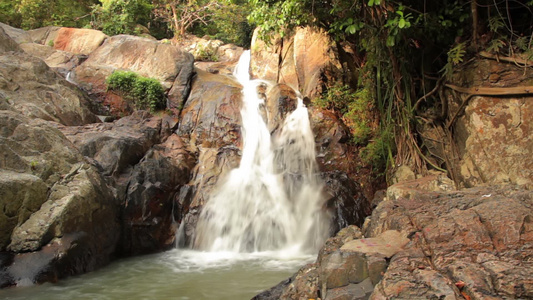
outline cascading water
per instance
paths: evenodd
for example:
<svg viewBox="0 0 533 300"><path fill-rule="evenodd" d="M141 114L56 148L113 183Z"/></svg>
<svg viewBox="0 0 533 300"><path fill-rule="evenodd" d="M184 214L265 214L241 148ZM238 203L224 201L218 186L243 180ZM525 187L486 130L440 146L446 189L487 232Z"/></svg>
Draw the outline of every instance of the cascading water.
<svg viewBox="0 0 533 300"><path fill-rule="evenodd" d="M210 251L255 252L289 249L298 252L316 251L328 235L329 221L321 209L323 202L321 191L322 187L317 175L314 138L310 127L307 109L299 98L297 107L286 119L280 132L274 141L260 112L265 102L258 96L257 88L261 81L250 80L249 72L250 52L246 50L241 57L234 74L243 87L242 127L243 147L240 165L237 169L232 170L224 180L220 182L200 214L194 246L198 249Z"/></svg>

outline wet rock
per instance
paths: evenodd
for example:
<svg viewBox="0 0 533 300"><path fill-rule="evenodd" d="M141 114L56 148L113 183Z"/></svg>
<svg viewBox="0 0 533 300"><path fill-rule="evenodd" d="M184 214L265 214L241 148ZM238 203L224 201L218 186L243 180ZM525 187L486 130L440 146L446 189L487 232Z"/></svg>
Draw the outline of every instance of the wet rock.
<svg viewBox="0 0 533 300"><path fill-rule="evenodd" d="M177 133L188 140L192 148L200 147L207 148L218 148L230 145L240 146L240 137L241 125L240 108L242 99L241 86L231 77L213 74L198 70L192 85L191 93L181 113L179 127L178 125Z"/></svg>
<svg viewBox="0 0 533 300"><path fill-rule="evenodd" d="M132 173L128 182L125 198L125 206L122 213L123 229L121 251L125 254L131 255L159 251L174 245L177 224L172 213L174 209L179 212L179 208L174 208L173 197L178 189L189 181L194 159L184 148L184 144L177 135L172 135L164 143L154 146L133 169Z"/></svg>
<svg viewBox="0 0 533 300"><path fill-rule="evenodd" d="M337 171L335 172L322 172L321 175L325 185L324 190L324 194L326 198L326 206L332 217L332 225L331 232L334 234L343 228L349 225L356 225L361 226L370 208L367 200L363 194L362 190L358 183L348 177L345 172Z"/></svg>

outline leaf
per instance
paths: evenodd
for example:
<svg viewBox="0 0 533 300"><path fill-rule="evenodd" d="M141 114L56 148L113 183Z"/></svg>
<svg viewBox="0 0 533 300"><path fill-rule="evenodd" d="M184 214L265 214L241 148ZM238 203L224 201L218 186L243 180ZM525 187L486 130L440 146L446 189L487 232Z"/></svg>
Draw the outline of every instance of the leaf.
<svg viewBox="0 0 533 300"><path fill-rule="evenodd" d="M399 29L400 28L404 28L406 26L406 22L404 18L401 18L398 24Z"/></svg>
<svg viewBox="0 0 533 300"><path fill-rule="evenodd" d="M373 6L374 4L374 0L369 0L368 5L369 6Z"/></svg>
<svg viewBox="0 0 533 300"><path fill-rule="evenodd" d="M356 32L356 26L357 25L353 24L349 26L348 26L346 30L346 32L350 33L351 34L355 34Z"/></svg>

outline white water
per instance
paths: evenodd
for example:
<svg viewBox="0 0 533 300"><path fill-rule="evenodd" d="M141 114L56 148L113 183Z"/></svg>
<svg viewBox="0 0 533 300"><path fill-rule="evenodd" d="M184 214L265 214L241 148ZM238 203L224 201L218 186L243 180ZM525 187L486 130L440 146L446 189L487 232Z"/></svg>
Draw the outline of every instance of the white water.
<svg viewBox="0 0 533 300"><path fill-rule="evenodd" d="M194 248L201 250L222 253L277 251L289 256L315 252L327 236L329 223L321 209L323 202L321 191L323 187L317 177L314 138L310 128L307 109L299 98L296 110L288 116L278 137L273 141L260 112L265 102L258 96L257 87L262 81L250 80L249 71L250 54L247 50L241 57L234 74L243 87L243 106L241 110L242 122L243 149L240 166L230 172L227 178L223 179L205 205L199 217Z"/></svg>

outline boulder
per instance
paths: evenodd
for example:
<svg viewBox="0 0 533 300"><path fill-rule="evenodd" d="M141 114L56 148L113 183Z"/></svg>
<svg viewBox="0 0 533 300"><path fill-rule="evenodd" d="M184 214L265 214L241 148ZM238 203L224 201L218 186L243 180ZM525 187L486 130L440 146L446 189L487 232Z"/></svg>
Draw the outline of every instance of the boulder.
<svg viewBox="0 0 533 300"><path fill-rule="evenodd" d="M56 38L61 27L55 26L48 26L40 28L39 28L27 31L30 36L32 41L39 44L44 45L51 46L53 45Z"/></svg>
<svg viewBox="0 0 533 300"><path fill-rule="evenodd" d="M182 221L180 239L181 245L189 245L194 234L198 216L203 205L208 198L218 179L230 170L238 166L240 160L241 134L241 123L240 108L242 99L241 86L231 77L223 75L211 74L197 69L197 74L194 79L190 96L182 110L178 127L176 133L188 142L189 149L197 158L196 165L193 170L191 180L186 186L182 187L175 200L180 212L176 219Z"/></svg>
<svg viewBox="0 0 533 300"><path fill-rule="evenodd" d="M94 164L99 168L103 175L119 177L123 172L127 171L130 167L135 165L143 158L150 148L161 141L162 119L155 117L144 111L138 111L131 115L118 120L113 123L107 123L91 124L79 127L63 126L58 127L65 135L79 150L81 154L94 160Z"/></svg>
<svg viewBox="0 0 533 300"><path fill-rule="evenodd" d="M11 51L16 52L21 51L21 50L18 44L8 35L4 29L4 26L0 26L0 54ZM0 23L0 24L5 25L1 23Z"/></svg>
<svg viewBox="0 0 533 300"><path fill-rule="evenodd" d="M342 230L335 237L328 239L319 253L316 263L303 268L289 280L257 296L257 299L295 299L306 298L341 299L527 299L533 296L532 272L533 226L533 192L520 186L484 186L457 191L445 186L438 187L437 182L447 181L435 174L428 177L396 184L388 188L387 199L379 203L362 233L355 225ZM310 275L319 271L319 275L303 276L302 269Z"/></svg>
<svg viewBox="0 0 533 300"><path fill-rule="evenodd" d="M175 208L173 195L189 181L192 167L194 162L193 158L184 148L184 144L180 137L173 133L164 143L154 146L133 169L128 181L125 199L125 205L122 213L123 229L121 247L122 254L131 255L147 253L163 250L173 246L175 242L177 223L174 217L174 210L179 213L179 208Z"/></svg>
<svg viewBox="0 0 533 300"><path fill-rule="evenodd" d="M0 146L3 157L0 161L0 204L2 231L0 238L0 251L9 251L9 258L2 262L1 286L31 284L46 281L54 281L69 275L78 274L92 270L105 264L109 261L118 241L118 207L115 203L112 191L95 168L88 164L71 142L55 127L56 123L49 122L39 119L31 119L16 112L2 109L0 113Z"/></svg>
<svg viewBox="0 0 533 300"><path fill-rule="evenodd" d="M194 59L192 55L179 49L173 45L162 43L149 39L126 35L117 35L107 39L104 44L90 54L88 59L75 69L76 81L91 93L100 94L106 91L105 79L115 70L129 70L146 77L154 78L160 81L166 90L170 90L169 94L170 108L175 108L187 98L193 73L193 65Z"/></svg>
<svg viewBox="0 0 533 300"><path fill-rule="evenodd" d="M232 78L227 76L212 74L197 69L197 73L194 78L190 95L181 112L177 133L188 140L192 148L200 147L207 148L219 148L230 145L240 146L240 138L241 124L240 109L242 98L241 89L241 85Z"/></svg>
<svg viewBox="0 0 533 300"><path fill-rule="evenodd" d="M6 24L0 22L0 28L2 28L5 33L6 34L18 44L30 43L34 42L33 41L30 35L25 31L21 29L15 28Z"/></svg>
<svg viewBox="0 0 533 300"><path fill-rule="evenodd" d="M68 52L53 49L52 47L35 43L26 43L20 45L23 51L33 56L37 57L41 59L51 68L59 72L66 77L68 73L82 62L86 58L82 55L78 55Z"/></svg>
<svg viewBox="0 0 533 300"><path fill-rule="evenodd" d="M174 244L177 223L174 218L174 212L179 213L179 208L174 206L174 194L190 180L190 174L195 162L194 157L189 154L185 144L179 136L173 133L178 121L172 116L155 117L144 111L138 111L113 123L90 124L78 127L59 126L60 129L79 150L84 155L89 158L98 169L108 180L114 190L116 204L122 204L120 216L121 224L121 235L117 253L127 256L149 253L166 249Z"/></svg>
<svg viewBox="0 0 533 300"><path fill-rule="evenodd" d="M69 28L63 27L58 30L54 40L53 41L53 49L60 50L76 54L88 55L97 49L109 37L102 32L97 30L89 29Z"/></svg>
<svg viewBox="0 0 533 300"><path fill-rule="evenodd" d="M42 60L24 53L0 53L0 96L3 105L12 110L17 111L29 117L58 122L67 125L77 125L98 122L98 118L88 110L89 102L88 97L47 66Z"/></svg>
<svg viewBox="0 0 533 300"><path fill-rule="evenodd" d="M447 149L448 142L444 146L448 151L442 151L443 146L440 142L443 135L428 130L424 135L429 137L423 142L431 147L438 157L448 157L448 161L456 162L449 167L461 187L472 187L481 185L504 184L533 184L533 163L530 158L533 152L533 143L532 138L533 126L531 118L524 117L533 114L533 98L529 95L513 95L493 97L485 96L471 96L445 89L445 98L448 111L449 119L456 115L456 119L451 130L454 134L453 139L456 148ZM533 85L533 71L529 68L524 68L514 64L479 58L471 61L466 67L455 73L450 83L463 88L505 88ZM462 105L463 101L467 101L466 105Z"/></svg>
<svg viewBox="0 0 533 300"><path fill-rule="evenodd" d="M284 38L274 37L268 44L258 38L258 30L255 31L252 40L252 59L251 72L254 77L285 84L301 92L304 97L313 98L320 96L326 87L331 85L342 77L342 69L334 43L326 32L306 27L299 27L294 30L294 33Z"/></svg>
<svg viewBox="0 0 533 300"><path fill-rule="evenodd" d="M388 230L400 230L412 239L404 251L393 257L383 278L376 288L371 299L381 299L391 297L403 299L410 299L418 297L440 297L448 299L456 299L462 296L474 299L528 298L533 295L531 255L533 246L533 237L531 224L533 192L516 186L501 186L479 187L459 191L435 192L414 189L416 179L402 196L381 202L373 213L370 224L365 231L366 235L374 236Z"/></svg>

